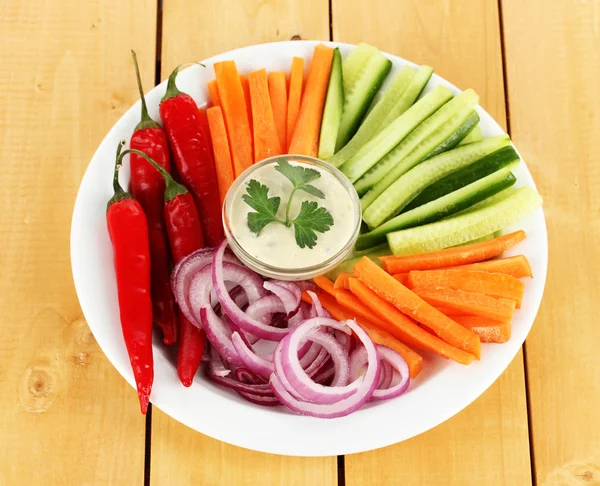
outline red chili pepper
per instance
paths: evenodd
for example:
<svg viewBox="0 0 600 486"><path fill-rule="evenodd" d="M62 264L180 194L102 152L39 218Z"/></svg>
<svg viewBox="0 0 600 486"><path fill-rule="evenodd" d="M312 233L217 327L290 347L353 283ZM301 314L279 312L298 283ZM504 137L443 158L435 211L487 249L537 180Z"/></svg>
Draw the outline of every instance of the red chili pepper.
<svg viewBox="0 0 600 486"><path fill-rule="evenodd" d="M210 133L202 122L202 117L196 104L192 98L178 89L175 82L179 68L176 68L169 78L166 92L160 103L160 112L173 154L176 165L183 182L190 190L193 195L202 223L206 244L213 247L220 242L223 237L223 230L221 209L215 165L211 145Z"/></svg>
<svg viewBox="0 0 600 486"><path fill-rule="evenodd" d="M151 285L154 321L162 331L164 343L168 345L175 343L177 339L177 316L173 293L170 284L171 260L163 216L163 198L165 187L164 178L146 161L134 153L130 155L131 176L131 191L134 198L139 201L147 218L150 243L151 267ZM139 91L142 105L140 122L136 127L130 141L130 147L145 153L149 156L168 172L170 172L170 157L166 134L160 125L150 118L143 92L136 54L132 51Z"/></svg>
<svg viewBox="0 0 600 486"><path fill-rule="evenodd" d="M164 216L172 254L175 263L196 250L203 247L203 243L200 219L192 196L184 186L174 181L170 174L149 157L141 152L132 150L127 150L122 153L135 153L143 157L157 169L164 179L166 184L164 195ZM197 371L201 361L205 343L205 333L192 324L180 311L179 315L180 327L180 341L177 366L179 379L186 386L190 386Z"/></svg>
<svg viewBox="0 0 600 486"><path fill-rule="evenodd" d="M147 220L140 204L120 186L118 179L123 141L118 148L113 180L114 194L107 206L107 225L114 252L114 260L122 331L135 379L142 413L146 414L154 375L152 345L152 312L150 268L150 255Z"/></svg>

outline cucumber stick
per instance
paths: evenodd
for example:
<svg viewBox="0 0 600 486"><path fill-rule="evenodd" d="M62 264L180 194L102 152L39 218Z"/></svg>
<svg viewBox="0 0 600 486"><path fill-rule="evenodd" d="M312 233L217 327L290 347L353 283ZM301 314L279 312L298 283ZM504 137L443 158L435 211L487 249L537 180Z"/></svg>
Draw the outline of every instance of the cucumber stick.
<svg viewBox="0 0 600 486"><path fill-rule="evenodd" d="M491 195L486 198L459 212L457 215L475 211L490 206L494 204L510 197L520 189L516 187L512 186L508 188L501 191L496 194Z"/></svg>
<svg viewBox="0 0 600 486"><path fill-rule="evenodd" d="M342 59L340 50L337 47L334 51L328 86L321 127L318 155L319 159L325 159L333 155L335 151L335 145L340 125L344 101L344 94L342 68Z"/></svg>
<svg viewBox="0 0 600 486"><path fill-rule="evenodd" d="M361 43L347 56L342 65L343 72L344 90L346 93L350 92L359 76L360 72L364 67L371 56L377 52L376 48L365 43Z"/></svg>
<svg viewBox="0 0 600 486"><path fill-rule="evenodd" d="M436 251L463 243L492 233L518 221L533 211L541 205L542 200L538 193L531 186L524 186L509 197L484 208L449 218L444 220L418 227L392 232L387 235L388 242L394 255L402 255Z"/></svg>
<svg viewBox="0 0 600 486"><path fill-rule="evenodd" d="M459 245L457 245L458 247L463 246L467 246L492 240L496 238L495 233L491 233L491 234L463 243Z"/></svg>
<svg viewBox="0 0 600 486"><path fill-rule="evenodd" d="M444 177L468 166L501 148L510 145L510 139L506 136L492 137L479 142L456 148L433 157L421 163L401 176L393 183L364 211L363 219L372 230L397 214L409 203L427 187Z"/></svg>
<svg viewBox="0 0 600 486"><path fill-rule="evenodd" d="M467 90L452 99L419 125L391 151L386 152L386 156L374 164L369 165L369 171L354 185L359 195L363 195L387 175L387 180L392 180L385 187L389 186L398 177L407 170L427 157L445 140L458 129L471 114L472 109L478 103L478 95L472 90ZM394 169L399 163L403 167L409 167L403 172L395 174ZM434 90L413 106L416 106L436 91ZM410 156L411 162L405 161ZM371 195L372 201L376 198ZM394 171L394 175L389 174Z"/></svg>
<svg viewBox="0 0 600 486"><path fill-rule="evenodd" d="M480 125L478 123L473 129L458 145L466 145L472 143L481 141L483 138L483 136Z"/></svg>
<svg viewBox="0 0 600 486"><path fill-rule="evenodd" d="M516 179L509 169L502 169L469 185L419 207L403 213L386 222L373 231L359 236L356 245L356 250L364 250L385 242L387 234L391 232L435 222L447 217L476 206L480 201L484 202L496 195L506 192L514 185Z"/></svg>
<svg viewBox="0 0 600 486"><path fill-rule="evenodd" d="M341 166L341 171L354 183L395 147L420 124L452 98L451 90L443 86L438 86L420 100L413 105L404 113L359 149L354 156Z"/></svg>
<svg viewBox="0 0 600 486"><path fill-rule="evenodd" d="M365 65L360 71L356 79L350 89L344 93L345 99L336 144L336 151L346 145L358 129L374 97L392 68L392 62L379 52L377 52L370 56Z"/></svg>
<svg viewBox="0 0 600 486"><path fill-rule="evenodd" d="M383 120L396 103L401 101L405 97L404 94L415 74L415 70L407 66L400 70L389 86L368 114L356 133L349 142L338 152L327 161L336 167L340 166L349 159L380 130ZM413 104L414 98L407 107L407 109Z"/></svg>
<svg viewBox="0 0 600 486"><path fill-rule="evenodd" d="M405 210L409 210L439 198L471 183L504 167L513 166L521 160L512 146L508 145L487 155L471 165L453 173L447 175L426 188L406 206Z"/></svg>

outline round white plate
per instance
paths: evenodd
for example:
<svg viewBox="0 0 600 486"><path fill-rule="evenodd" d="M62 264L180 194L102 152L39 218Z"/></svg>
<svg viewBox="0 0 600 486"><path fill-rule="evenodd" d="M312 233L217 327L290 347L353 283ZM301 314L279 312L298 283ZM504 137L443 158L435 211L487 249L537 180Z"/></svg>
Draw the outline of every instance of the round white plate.
<svg viewBox="0 0 600 486"><path fill-rule="evenodd" d="M402 441L424 432L447 420L470 404L490 386L507 367L523 343L534 321L542 297L547 267L547 235L543 213L540 209L514 227L526 230L528 238L512 250L512 254L524 253L531 263L534 278L527 281L522 308L515 313L511 341L502 345L483 345L481 360L466 367L426 353L424 369L403 396L386 402L369 404L350 416L331 420L311 418L294 414L283 407L263 408L243 400L233 392L213 385L199 371L191 388L181 386L166 348L155 338L155 379L151 397L152 403L173 418L202 433L235 445L259 451L288 455L317 456L345 454L366 451ZM134 381L120 327L116 287L111 248L105 218L106 205L112 194L111 182L116 146L121 139L129 139L140 117L139 101L124 114L101 143L89 165L80 187L73 214L71 236L72 269L77 292L86 319L97 341L112 364L133 387ZM289 72L292 56L304 57L308 66L316 42L291 41L252 46L231 51L203 61L206 67L194 66L178 74L177 87L193 96L200 107L207 102L207 83L214 78L213 63L228 59L234 59L241 74L260 68ZM146 95L151 117L159 121L158 104L166 89L166 81ZM484 136L503 134L503 130L484 110L478 107ZM515 171L520 185L534 183L524 163ZM387 81L404 65L415 65L396 56L387 55L393 62L393 70ZM426 91L442 83L458 94L456 87L434 74ZM347 54L354 46L329 42ZM128 170L123 170L122 182L126 184L129 178Z"/></svg>

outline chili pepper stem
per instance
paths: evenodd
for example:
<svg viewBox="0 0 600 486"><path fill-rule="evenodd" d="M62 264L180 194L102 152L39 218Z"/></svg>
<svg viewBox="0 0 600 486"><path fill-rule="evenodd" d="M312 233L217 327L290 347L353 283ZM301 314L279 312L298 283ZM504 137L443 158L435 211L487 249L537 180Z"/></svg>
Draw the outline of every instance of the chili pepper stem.
<svg viewBox="0 0 600 486"><path fill-rule="evenodd" d="M142 157L152 165L164 178L166 187L165 186L164 200L167 202L175 198L176 196L185 194L188 192L185 186L176 182L167 171L146 154L136 149L127 149L118 155L118 159L122 161L122 158L126 155L132 153Z"/></svg>
<svg viewBox="0 0 600 486"><path fill-rule="evenodd" d="M107 208L113 203L129 198L133 198L130 194L123 189L119 182L119 172L121 165L122 159L122 155L121 151L126 142L124 141L120 141L117 147L116 158L113 176L113 184L114 194L107 204Z"/></svg>
<svg viewBox="0 0 600 486"><path fill-rule="evenodd" d="M139 124L135 127L135 131L139 130L143 130L149 128L158 128L160 125L156 122L149 116L144 94L142 85L140 72L136 54L134 50L131 50L132 55L134 64L137 82L139 92L141 101L141 120Z"/></svg>
<svg viewBox="0 0 600 486"><path fill-rule="evenodd" d="M184 94L176 87L176 78L179 71L182 67L194 64L196 64L206 68L205 64L194 62L186 62L188 63L183 63L175 67L168 79L167 88L165 94L161 100L161 103L168 99L178 96L180 94Z"/></svg>

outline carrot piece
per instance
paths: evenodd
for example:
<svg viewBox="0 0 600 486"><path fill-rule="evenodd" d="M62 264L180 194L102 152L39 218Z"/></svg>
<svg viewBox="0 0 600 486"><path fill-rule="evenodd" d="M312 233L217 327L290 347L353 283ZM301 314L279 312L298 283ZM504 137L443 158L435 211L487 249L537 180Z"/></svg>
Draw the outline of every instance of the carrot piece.
<svg viewBox="0 0 600 486"><path fill-rule="evenodd" d="M445 270L416 271L411 271L409 275L408 284L408 288L421 287L442 287L480 293L497 298L504 298L516 301L516 307L520 308L524 291L524 283L512 276L499 273L489 273L484 271L466 270Z"/></svg>
<svg viewBox="0 0 600 486"><path fill-rule="evenodd" d="M502 323L478 316L461 316L456 318L456 321L460 324L478 334L483 343L505 343L510 339L511 333L511 322Z"/></svg>
<svg viewBox="0 0 600 486"><path fill-rule="evenodd" d="M355 277L353 273L341 273L337 278L335 282L334 289L344 289L348 290L349 288L349 284L348 280Z"/></svg>
<svg viewBox="0 0 600 486"><path fill-rule="evenodd" d="M435 305L434 307L441 312L447 316L453 318L459 316L463 316L466 314L465 313L451 308L440 306Z"/></svg>
<svg viewBox="0 0 600 486"><path fill-rule="evenodd" d="M287 153L287 84L285 72L270 72L268 75L269 93L276 127L282 151Z"/></svg>
<svg viewBox="0 0 600 486"><path fill-rule="evenodd" d="M322 117L334 49L323 44L319 44L315 47L301 104L289 149L289 153L317 157L320 130Z"/></svg>
<svg viewBox="0 0 600 486"><path fill-rule="evenodd" d="M224 61L214 64L214 69L217 79L223 113L225 119L235 176L238 176L253 163L252 144L252 137L244 93L238 72L234 61Z"/></svg>
<svg viewBox="0 0 600 486"><path fill-rule="evenodd" d="M474 355L478 358L480 357L480 341L477 335L461 326L426 302L387 273L367 257L363 257L354 267L354 272L363 283L378 295L392 304L403 313L434 330L441 339L454 346Z"/></svg>
<svg viewBox="0 0 600 486"><path fill-rule="evenodd" d="M292 61L289 83L289 91L287 117L287 124L286 131L287 135L286 148L289 148L296 123L297 117L300 107L303 92L304 74L304 58L294 57Z"/></svg>
<svg viewBox="0 0 600 486"><path fill-rule="evenodd" d="M429 304L453 309L460 312L464 315L475 315L505 323L510 321L513 315L515 308L515 301L502 298L497 299L484 294L440 287L418 287L413 289L413 292Z"/></svg>
<svg viewBox="0 0 600 486"><path fill-rule="evenodd" d="M440 251L403 256L387 256L379 257L387 273L393 274L415 270L427 270L459 265L477 262L498 256L507 250L525 239L526 235L524 231L521 230L495 239L469 245L445 249Z"/></svg>
<svg viewBox="0 0 600 486"><path fill-rule="evenodd" d="M447 343L435 335L431 334L423 329L388 302L379 296L357 279L350 279L349 283L351 292L371 310L373 316L377 316L381 320L376 323L379 327L410 346L431 351L445 358L452 359L461 364L470 364L475 356Z"/></svg>
<svg viewBox="0 0 600 486"><path fill-rule="evenodd" d="M409 279L409 272L403 272L405 273L399 273L392 276L397 280L397 281L406 286L407 286Z"/></svg>
<svg viewBox="0 0 600 486"><path fill-rule="evenodd" d="M532 272L531 267L527 259L524 255L516 255L518 256L507 257L470 264L446 268L449 270L472 270L483 271L491 273L499 273L509 275L516 278L532 277Z"/></svg>
<svg viewBox="0 0 600 486"><path fill-rule="evenodd" d="M335 297L334 293L335 291L334 287L334 283L326 277L324 276L318 276L313 279L313 282L320 288L329 294Z"/></svg>
<svg viewBox="0 0 600 486"><path fill-rule="evenodd" d="M331 296L320 291L317 295L323 307L329 311L334 319L341 321L350 319L354 319L363 329L376 344L387 346L400 354L406 362L409 368L410 377L414 378L419 374L423 367L423 360L420 355L387 332L379 328L372 322L360 316L357 316L334 300ZM303 300L308 303L312 303L312 300L308 294L303 293Z"/></svg>
<svg viewBox="0 0 600 486"><path fill-rule="evenodd" d="M269 157L282 154L283 152L279 140L270 99L266 69L262 69L249 73L248 77L251 99L255 163Z"/></svg>
<svg viewBox="0 0 600 486"><path fill-rule="evenodd" d="M248 117L251 136L253 136L253 116L251 106L251 98L248 78L244 75L240 75L240 82L241 82L245 100L246 104L246 108Z"/></svg>
<svg viewBox="0 0 600 486"><path fill-rule="evenodd" d="M211 137L217 175L217 180L221 204L223 204L226 195L229 188L234 181L233 168L226 129L221 106L214 106L207 109L207 114Z"/></svg>
<svg viewBox="0 0 600 486"><path fill-rule="evenodd" d="M212 106L221 106L221 100L219 91L218 87L218 83L216 79L211 81L208 84L208 88L210 101Z"/></svg>

